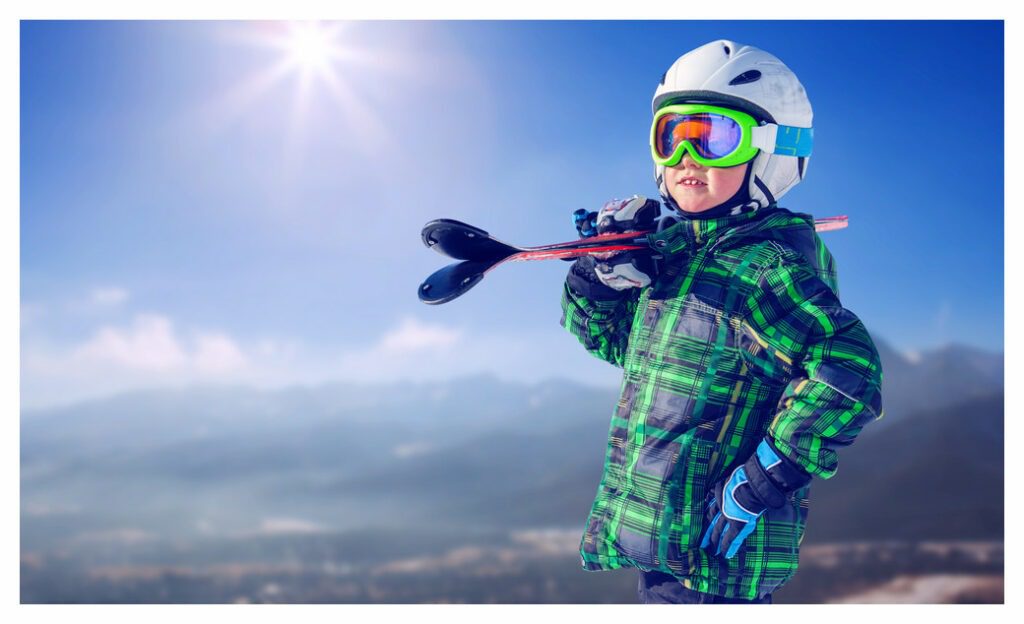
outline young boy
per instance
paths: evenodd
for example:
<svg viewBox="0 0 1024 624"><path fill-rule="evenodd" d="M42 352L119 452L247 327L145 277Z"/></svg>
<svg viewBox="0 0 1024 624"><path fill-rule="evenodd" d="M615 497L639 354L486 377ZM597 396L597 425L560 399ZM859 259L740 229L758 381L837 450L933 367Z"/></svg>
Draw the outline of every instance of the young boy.
<svg viewBox="0 0 1024 624"><path fill-rule="evenodd" d="M612 419L603 475L581 542L582 566L589 571L638 567L640 601L681 603L764 602L795 573L808 507L811 477L829 478L836 473L838 448L851 444L865 424L881 417L881 368L877 351L860 320L840 304L832 256L815 232L812 217L777 207L777 200L805 176L810 153L812 111L802 84L778 58L751 46L720 40L701 46L678 59L663 77L654 95L651 143L656 182L672 215L658 220L657 232L650 236L651 253L630 252L575 261L562 292L563 325L593 354L624 369L620 400ZM653 229L660 204L636 197L607 203L597 215L597 232Z"/></svg>

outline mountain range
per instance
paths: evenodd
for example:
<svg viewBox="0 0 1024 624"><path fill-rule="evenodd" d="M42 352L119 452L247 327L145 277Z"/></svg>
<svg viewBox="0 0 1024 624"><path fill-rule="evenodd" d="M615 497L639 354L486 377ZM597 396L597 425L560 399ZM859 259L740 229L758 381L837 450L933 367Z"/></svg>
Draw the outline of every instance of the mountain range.
<svg viewBox="0 0 1024 624"><path fill-rule="evenodd" d="M271 391L216 386L136 392L59 408L23 412L21 422L21 545L23 558L45 553L89 552L88 559L162 557L201 542L207 555L224 545L277 536L355 535L371 529L385 541L415 531L443 531L445 535L542 529L581 530L600 478L609 422L617 397L614 389L589 387L559 379L526 386L483 375L441 383L366 385L339 383ZM841 451L837 476L813 484L806 544L853 540L1003 540L1003 356L963 346L947 346L910 359L878 341L883 364L885 417L867 427L854 445Z"/></svg>

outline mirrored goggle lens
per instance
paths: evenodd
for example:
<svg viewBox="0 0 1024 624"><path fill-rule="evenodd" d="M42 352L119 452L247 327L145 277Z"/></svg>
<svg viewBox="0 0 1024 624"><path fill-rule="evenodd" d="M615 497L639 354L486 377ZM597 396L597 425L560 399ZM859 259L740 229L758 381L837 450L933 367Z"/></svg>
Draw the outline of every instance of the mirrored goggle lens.
<svg viewBox="0 0 1024 624"><path fill-rule="evenodd" d="M670 158L682 141L689 141L701 157L711 159L721 158L729 155L741 145L742 127L731 118L711 113L684 114L668 113L659 118L656 127L655 146L660 158Z"/></svg>

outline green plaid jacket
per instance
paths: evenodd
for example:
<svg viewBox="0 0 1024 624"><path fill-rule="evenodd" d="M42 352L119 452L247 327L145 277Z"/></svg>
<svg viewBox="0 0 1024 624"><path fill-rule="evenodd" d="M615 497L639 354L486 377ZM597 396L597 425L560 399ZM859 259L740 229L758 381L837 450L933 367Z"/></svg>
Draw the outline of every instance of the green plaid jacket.
<svg viewBox="0 0 1024 624"><path fill-rule="evenodd" d="M840 304L833 258L814 230L811 216L775 208L716 219L683 221L652 236L652 246L666 257L654 282L648 287L586 297L567 279L562 295L562 325L579 339L590 353L624 369L620 399L612 416L603 473L581 543L582 566L588 571L633 567L673 574L690 590L749 600L775 591L795 573L807 514L809 486L790 494L788 505L767 511L735 557L728 561L700 549L712 486L750 456L766 435L780 452L812 475L828 479L836 472L838 448L851 444L866 423L881 417L881 367L876 348L860 320Z"/></svg>

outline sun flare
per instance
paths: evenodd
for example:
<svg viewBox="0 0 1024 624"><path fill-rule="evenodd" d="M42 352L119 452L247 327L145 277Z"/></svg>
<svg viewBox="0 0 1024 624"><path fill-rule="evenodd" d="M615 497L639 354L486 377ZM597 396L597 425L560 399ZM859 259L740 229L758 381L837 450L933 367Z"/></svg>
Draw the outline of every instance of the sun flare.
<svg viewBox="0 0 1024 624"><path fill-rule="evenodd" d="M328 69L337 51L337 44L334 39L334 34L317 22L302 22L290 24L289 38L285 42L289 63L302 69L323 70Z"/></svg>
<svg viewBox="0 0 1024 624"><path fill-rule="evenodd" d="M283 143L288 162L298 162L300 153L316 138L321 139L330 129L343 129L343 142L348 148L375 153L379 146L394 144L388 138L389 130L371 97L361 85L365 77L393 73L411 63L401 63L402 56L388 47L387 42L368 42L356 23L344 21L259 21L224 29L225 40L244 43L259 51L252 59L266 63L231 87L211 110L211 114L226 124L262 103L261 112L270 115L286 109Z"/></svg>

